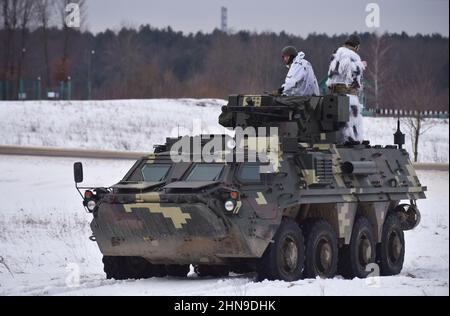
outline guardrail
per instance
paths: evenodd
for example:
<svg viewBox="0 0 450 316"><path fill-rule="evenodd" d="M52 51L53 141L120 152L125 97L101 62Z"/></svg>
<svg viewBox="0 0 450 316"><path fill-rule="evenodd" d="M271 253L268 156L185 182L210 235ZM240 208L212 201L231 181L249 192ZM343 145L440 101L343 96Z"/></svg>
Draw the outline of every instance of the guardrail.
<svg viewBox="0 0 450 316"><path fill-rule="evenodd" d="M106 159L116 159L135 160L151 153L149 152L125 152L119 151L97 150L73 149L52 148L46 147L29 147L7 146L0 146L0 155L10 155L33 156L63 157L83 158ZM415 163L414 165L417 170L428 170L449 171L449 164L441 163Z"/></svg>

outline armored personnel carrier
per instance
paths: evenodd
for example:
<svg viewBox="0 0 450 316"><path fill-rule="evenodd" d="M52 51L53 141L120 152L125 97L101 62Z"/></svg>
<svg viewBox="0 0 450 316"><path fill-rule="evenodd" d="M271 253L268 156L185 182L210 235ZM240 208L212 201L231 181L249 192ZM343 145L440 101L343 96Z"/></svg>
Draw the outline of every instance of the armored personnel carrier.
<svg viewBox="0 0 450 316"><path fill-rule="evenodd" d="M425 198L425 187L420 183L406 150L402 149L404 136L398 127L392 146L371 145L368 141L361 143L342 143L341 130L349 118L349 99L343 95L331 95L315 97L285 97L236 95L230 97L219 118L220 125L234 129L234 136L216 135L203 135L168 138L165 144L155 146L155 152L139 159L119 183L107 188L84 188L83 204L93 216L91 225L93 236L101 251L107 278L121 279L171 275L186 276L192 264L199 276L226 276L230 271L241 273L255 271L260 279L293 281L302 278L330 278L339 273L347 278L398 274L402 269L405 252L404 232L417 226L421 217L415 200ZM83 173L81 163L74 163L75 183L83 182Z"/></svg>

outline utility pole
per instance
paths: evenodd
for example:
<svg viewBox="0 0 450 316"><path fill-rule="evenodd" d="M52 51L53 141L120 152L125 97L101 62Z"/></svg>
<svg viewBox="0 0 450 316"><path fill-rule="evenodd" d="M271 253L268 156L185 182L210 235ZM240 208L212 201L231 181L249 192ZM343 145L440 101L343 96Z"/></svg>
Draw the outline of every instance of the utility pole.
<svg viewBox="0 0 450 316"><path fill-rule="evenodd" d="M90 55L89 53L88 71L88 83L87 81L88 87L88 100L90 100L92 96L92 60L95 55L95 50L91 50Z"/></svg>
<svg viewBox="0 0 450 316"><path fill-rule="evenodd" d="M25 58L26 48L22 48L22 52L21 59L19 67L19 86L18 99L20 100L24 100L26 97L24 89L24 84L23 73L24 62Z"/></svg>
<svg viewBox="0 0 450 316"><path fill-rule="evenodd" d="M67 100L71 100L72 96L72 91L71 76L68 76L67 79Z"/></svg>
<svg viewBox="0 0 450 316"><path fill-rule="evenodd" d="M36 98L39 100L41 100L41 77L39 77L41 76L37 77L37 85Z"/></svg>

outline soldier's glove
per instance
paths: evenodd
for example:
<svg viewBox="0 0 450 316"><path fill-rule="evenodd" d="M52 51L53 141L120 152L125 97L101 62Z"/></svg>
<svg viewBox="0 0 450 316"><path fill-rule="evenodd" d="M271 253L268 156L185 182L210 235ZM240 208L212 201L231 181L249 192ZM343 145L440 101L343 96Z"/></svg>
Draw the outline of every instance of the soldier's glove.
<svg viewBox="0 0 450 316"><path fill-rule="evenodd" d="M281 96L283 93L284 89L285 88L281 87L276 90L272 91L270 95L273 96Z"/></svg>
<svg viewBox="0 0 450 316"><path fill-rule="evenodd" d="M270 97L271 96L277 97L280 96L279 89L275 90L274 90L270 93Z"/></svg>

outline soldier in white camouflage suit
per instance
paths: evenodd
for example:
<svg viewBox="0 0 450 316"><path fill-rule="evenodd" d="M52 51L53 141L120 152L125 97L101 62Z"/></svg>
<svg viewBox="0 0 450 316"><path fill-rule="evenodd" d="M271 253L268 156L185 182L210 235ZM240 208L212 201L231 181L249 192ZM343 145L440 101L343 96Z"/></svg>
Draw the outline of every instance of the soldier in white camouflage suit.
<svg viewBox="0 0 450 316"><path fill-rule="evenodd" d="M343 142L363 142L362 112L362 104L360 104L358 94L363 89L362 82L363 72L367 65L365 61L362 61L357 52L360 45L360 38L356 35L350 35L342 47L341 47L334 53L329 67L327 85L331 93L342 94L347 94L350 99L350 117L349 121L342 131Z"/></svg>
<svg viewBox="0 0 450 316"><path fill-rule="evenodd" d="M319 95L320 93L317 80L311 64L304 58L305 56L304 52L299 52L294 46L287 46L282 49L282 58L289 70L286 76L285 82L278 91L277 94L287 96L306 96Z"/></svg>

